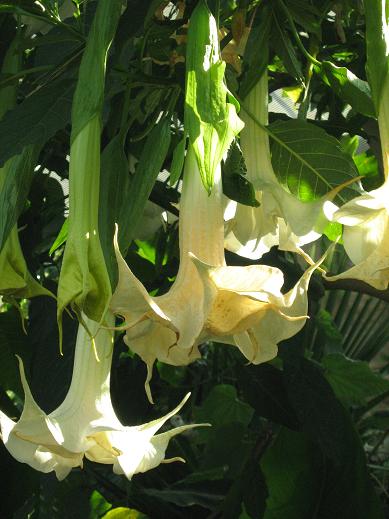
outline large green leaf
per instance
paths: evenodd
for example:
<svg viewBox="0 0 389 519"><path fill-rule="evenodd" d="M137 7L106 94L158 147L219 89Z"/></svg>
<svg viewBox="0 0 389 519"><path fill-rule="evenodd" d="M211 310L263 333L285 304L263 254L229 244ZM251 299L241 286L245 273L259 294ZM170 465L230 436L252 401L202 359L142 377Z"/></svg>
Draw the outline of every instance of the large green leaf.
<svg viewBox="0 0 389 519"><path fill-rule="evenodd" d="M234 386L225 384L221 384L213 387L207 398L206 398L201 407L197 409L195 417L198 422L209 422L214 426L224 425L233 422L239 422L246 426L249 424L253 415L253 408L238 398L236 390Z"/></svg>
<svg viewBox="0 0 389 519"><path fill-rule="evenodd" d="M143 213L145 205L149 197L158 175L161 170L169 149L171 140L170 122L169 118L162 118L154 127L147 137L134 173L132 177L127 191L120 208L117 222L119 225L119 244L124 252L134 237L134 233Z"/></svg>
<svg viewBox="0 0 389 519"><path fill-rule="evenodd" d="M313 363L302 357L295 357L289 354L284 362L285 382L289 398L299 420L303 431L309 435L320 447L324 454L336 463L342 463L342 459L346 454L344 448L347 441L346 431L344 425L344 415L342 406L335 396L333 390L320 371Z"/></svg>
<svg viewBox="0 0 389 519"><path fill-rule="evenodd" d="M34 173L34 169L39 153L39 145L29 145L18 155L9 160L7 164L7 174L2 184L0 192L0 250L2 249L9 235L25 205L31 183Z"/></svg>
<svg viewBox="0 0 389 519"><path fill-rule="evenodd" d="M71 106L74 89L74 80L65 77L48 84L30 95L21 103L11 110L7 112L0 122L0 132L2 139L0 150L0 167L11 157L22 152L25 147L32 144L42 145L58 131L63 128L70 122Z"/></svg>
<svg viewBox="0 0 389 519"><path fill-rule="evenodd" d="M250 453L247 462L243 464L240 474L235 479L222 505L223 515L223 519L235 519L240 516L242 506L252 519L257 518L262 518L265 508L265 504L268 492L265 480L259 462L256 458L255 447L254 451Z"/></svg>
<svg viewBox="0 0 389 519"><path fill-rule="evenodd" d="M359 405L366 404L367 400L389 391L389 381L374 373L367 362L351 360L341 354L328 354L322 359L322 363L325 369L325 375L338 398L345 403Z"/></svg>
<svg viewBox="0 0 389 519"><path fill-rule="evenodd" d="M348 432L348 442L345 448L347 452L347 461L342 465L337 467L322 455L315 445L304 435L283 428L263 457L261 465L268 486L269 492L264 519L332 519L336 518L349 519L383 519L382 510L366 469L365 455L359 438L349 419L345 416Z"/></svg>
<svg viewBox="0 0 389 519"><path fill-rule="evenodd" d="M349 414L337 399L331 387L325 378L323 372L312 362L302 357L295 356L289 351L285 356L284 365L286 385L289 397L302 426L303 435L298 438L299 443L303 440L303 447L306 453L302 457L309 466L300 468L296 458L296 475L285 478L284 471L279 468L288 464L288 459L296 450L290 442L286 442L286 451L271 462L270 468L273 472L273 477L277 479L277 465L279 480L272 485L268 479L266 467L262 465L270 490L270 500L278 485L284 486L287 481L296 481L300 489L297 497L285 499L284 491L278 491L273 514L265 515L266 519L279 517L275 512L280 513L279 504L293 508L288 517L326 518L339 517L346 519L383 518L381 508L368 474L363 446ZM316 496L310 501L311 507L302 514L301 507L308 504L306 488L310 488L309 496ZM272 455L272 449L269 449L264 457ZM274 508L269 506L267 512Z"/></svg>
<svg viewBox="0 0 389 519"><path fill-rule="evenodd" d="M289 12L294 21L304 28L308 32L316 35L321 40L321 25L320 27L321 17L320 8L305 0L287 0L286 4Z"/></svg>
<svg viewBox="0 0 389 519"><path fill-rule="evenodd" d="M311 123L298 120L277 121L268 127L273 138L271 147L273 168L280 182L293 194L303 201L309 201L319 198L338 186L359 176L351 156L341 149L339 142L320 128ZM342 190L337 197L341 202L357 195L356 191L349 187Z"/></svg>
<svg viewBox="0 0 389 519"><path fill-rule="evenodd" d="M300 84L304 84L304 77L301 64L298 57L290 36L285 27L284 15L283 17L280 10L274 7L272 12L271 29L272 30L270 44L282 61L285 68Z"/></svg>
<svg viewBox="0 0 389 519"><path fill-rule="evenodd" d="M279 519L284 517L290 519L305 519L316 517L311 514L320 489L317 474L312 473L310 465L310 449L303 435L283 427L271 446L264 455L261 465L269 490L269 496L266 502L266 512L263 519Z"/></svg>
<svg viewBox="0 0 389 519"><path fill-rule="evenodd" d="M279 424L285 425L292 429L298 428L298 422L294 411L289 402L286 391L282 371L266 363L267 364L245 366L238 372L238 387L243 393L245 399L255 410L258 415Z"/></svg>
<svg viewBox="0 0 389 519"><path fill-rule="evenodd" d="M113 248L113 241L114 227L115 223L119 223L119 231L121 232L120 212L124 209L124 200L128 203L130 178L128 161L124 151L124 145L125 133L120 133L114 137L104 149L101 158L100 200L99 203L99 221L100 241L103 250L108 271L110 275L112 285L114 285L116 280L117 265Z"/></svg>
<svg viewBox="0 0 389 519"><path fill-rule="evenodd" d="M186 58L185 128L195 152L203 184L209 193L212 189L215 172L234 137L241 129L243 125L236 112L237 103L228 92L224 82L225 63L220 58L217 26L216 22L204 0L200 0L193 12L190 21L188 36Z"/></svg>
<svg viewBox="0 0 389 519"><path fill-rule="evenodd" d="M140 512L134 509L130 509L125 507L119 507L111 510L102 516L102 519L147 519L147 516Z"/></svg>
<svg viewBox="0 0 389 519"><path fill-rule="evenodd" d="M250 32L244 53L242 78L240 83L239 94L242 99L246 97L251 90L256 84L267 67L268 57L268 44L271 27L270 5L262 3L257 9L255 20Z"/></svg>
<svg viewBox="0 0 389 519"><path fill-rule="evenodd" d="M342 99L349 104L358 112L371 117L375 117L375 110L371 95L371 91L368 83L355 76L352 72L345 67L339 67L328 61L324 61L321 65L320 70L322 76L325 81L335 92Z"/></svg>

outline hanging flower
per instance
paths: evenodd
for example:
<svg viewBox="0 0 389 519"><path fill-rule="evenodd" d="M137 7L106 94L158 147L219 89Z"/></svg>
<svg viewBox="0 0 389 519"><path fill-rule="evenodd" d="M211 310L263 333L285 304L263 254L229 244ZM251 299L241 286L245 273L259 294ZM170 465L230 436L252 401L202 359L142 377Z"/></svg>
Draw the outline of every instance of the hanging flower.
<svg viewBox="0 0 389 519"><path fill-rule="evenodd" d="M334 220L344 225L343 234L343 243L345 251L355 265L339 275L325 277L330 281L335 281L341 279L355 279L365 282L379 290L387 290L389 283L389 183L387 179L380 188L364 194L347 203L335 213Z"/></svg>
<svg viewBox="0 0 389 519"><path fill-rule="evenodd" d="M241 147L247 169L247 179L254 185L256 198L259 203L259 207L250 207L230 201L226 212L229 216L227 221L225 245L227 249L240 255L252 259L258 259L273 246L278 245L281 250L285 250L302 253L311 264L311 259L301 250L302 246L319 238L337 208L331 201L343 186L335 188L322 198L311 202L302 202L280 185L272 167L268 135L243 109L241 116L245 124L240 136ZM257 85L250 91L245 100L245 106L263 126L268 124L268 97L267 74L263 73Z"/></svg>
<svg viewBox="0 0 389 519"><path fill-rule="evenodd" d="M131 271L121 255L115 239L115 247L119 271L119 281L111 302L111 311L124 317L125 341L130 348L142 358L147 365L146 391L151 400L149 384L155 359L174 365L185 365L200 357L198 346L208 340L232 344L238 347L249 361L256 363L265 362L276 356L278 342L295 334L302 328L307 317L307 287L312 273L320 262L309 268L293 289L286 294L280 294L284 276L279 269L261 265L245 267L226 267L224 257L224 232L220 164L216 171L214 188L209 196L204 189L193 150L190 146L186 159L180 207L179 229L180 251L180 267L175 281L169 292L161 296L151 297L141 283Z"/></svg>
<svg viewBox="0 0 389 519"><path fill-rule="evenodd" d="M110 392L110 371L113 347L112 333L105 329L100 329L98 324L90 320L84 315L84 324L88 327L88 331L80 324L78 330L72 379L68 393L61 405L48 415L38 406L32 395L26 379L22 362L19 358L20 373L25 396L24 408L19 420L15 422L0 411L0 422L2 437L5 446L14 458L42 472L55 471L57 478L61 480L67 476L73 467L82 467L84 456L92 461L112 465L115 473L124 475L130 479L135 473L147 471L164 462L183 460L179 458L165 459L165 452L171 438L197 425L185 425L162 433L156 434L166 421L179 411L188 399L188 394L175 409L161 418L139 426L124 427L117 417L111 403ZM95 336L93 345L88 332Z"/></svg>
<svg viewBox="0 0 389 519"><path fill-rule="evenodd" d="M387 18L385 0L366 7L367 40L367 65L368 75L377 114L383 160L384 182L382 186L377 189L364 193L347 203L335 213L333 219L344 225L343 234L343 240L345 251L354 264L350 269L338 275L326 277L330 281L335 281L339 279L355 279L365 282L379 290L386 290L389 285L389 77L388 70L389 62L388 58L389 50L389 26ZM382 69L383 77L379 76L377 67Z"/></svg>

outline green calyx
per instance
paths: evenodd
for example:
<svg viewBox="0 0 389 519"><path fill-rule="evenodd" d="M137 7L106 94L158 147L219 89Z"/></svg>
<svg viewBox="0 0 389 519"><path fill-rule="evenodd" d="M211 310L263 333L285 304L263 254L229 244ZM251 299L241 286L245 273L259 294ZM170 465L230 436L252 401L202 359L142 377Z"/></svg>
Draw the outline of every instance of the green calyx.
<svg viewBox="0 0 389 519"><path fill-rule="evenodd" d="M244 126L238 116L239 104L228 91L224 81L225 64L220 58L217 24L204 0L201 0L193 12L190 21L188 35L186 63L185 129L193 147L203 183L209 194L212 189L215 171L229 147L233 139Z"/></svg>

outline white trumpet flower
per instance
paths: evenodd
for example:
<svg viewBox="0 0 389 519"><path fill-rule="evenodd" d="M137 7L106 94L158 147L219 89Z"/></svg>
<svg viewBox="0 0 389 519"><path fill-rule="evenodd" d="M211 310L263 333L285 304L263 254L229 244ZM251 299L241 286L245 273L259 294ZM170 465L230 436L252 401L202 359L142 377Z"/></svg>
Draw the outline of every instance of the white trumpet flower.
<svg viewBox="0 0 389 519"><path fill-rule="evenodd" d="M179 411L189 397L189 393L175 409L161 418L139 426L123 426L117 417L111 403L110 392L110 371L113 347L112 333L84 316L84 324L88 327L88 331L80 324L78 331L72 379L69 390L62 404L53 412L46 414L34 400L26 379L22 362L19 358L20 373L25 396L24 408L19 421L15 422L0 411L0 422L2 437L5 446L14 458L44 473L55 471L57 478L61 480L67 476L73 467L82 467L84 456L91 461L113 465L113 471L118 474L123 474L130 479L134 474L152 469L161 463L179 460L184 461L180 458L165 459L165 452L171 438L180 433L197 425L184 425L160 434L156 434L166 421ZM89 334L95 335L94 346Z"/></svg>
<svg viewBox="0 0 389 519"><path fill-rule="evenodd" d="M247 169L247 178L254 186L256 199L260 202L259 207L250 207L230 201L225 212L229 215L226 227L225 248L249 259L258 259L273 246L278 245L280 249L302 253L310 263L310 258L302 252L301 247L319 238L338 207L331 201L338 192L340 187L333 190L324 197L313 202L302 202L280 185L273 170L267 133L243 109L241 115L245 125L240 135L240 142ZM263 126L268 124L268 95L267 76L265 72L257 84L245 98L245 106Z"/></svg>
<svg viewBox="0 0 389 519"><path fill-rule="evenodd" d="M317 264L310 268L291 291L282 296L283 274L279 269L261 265L245 267L226 267L224 256L224 231L220 166L216 170L214 186L209 197L203 186L193 151L190 146L186 159L179 217L180 265L176 280L169 292L161 296L151 297L129 268L121 255L116 240L115 245L119 271L119 281L111 302L111 310L126 319L122 329L126 330L125 343L143 359L147 366L146 392L151 400L149 384L155 359L174 365L185 365L200 357L198 346L208 340L236 345L251 362L258 363L267 361L276 356L278 342L295 334L302 328L307 316L307 289L310 277Z"/></svg>
<svg viewBox="0 0 389 519"><path fill-rule="evenodd" d="M381 91L377 108L378 116L378 123L382 150L384 174L384 183L377 189L366 192L347 203L335 213L333 219L344 225L343 234L343 240L345 251L354 264L350 269L338 275L326 277L330 281L335 281L341 279L356 279L364 282L379 290L386 290L389 285L389 73ZM385 19L386 28L382 38L386 41L386 60L388 60L389 48L389 25ZM375 60L375 56L370 57L368 48L368 65ZM385 13L385 2L383 2L383 13Z"/></svg>

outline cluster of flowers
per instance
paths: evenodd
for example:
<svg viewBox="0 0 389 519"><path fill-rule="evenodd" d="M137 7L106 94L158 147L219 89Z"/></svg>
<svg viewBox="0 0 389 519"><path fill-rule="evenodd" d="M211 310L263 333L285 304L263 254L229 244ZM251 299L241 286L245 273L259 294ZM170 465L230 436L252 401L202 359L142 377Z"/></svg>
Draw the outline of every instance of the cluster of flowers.
<svg viewBox="0 0 389 519"><path fill-rule="evenodd" d="M256 122L267 125L267 77L265 73L247 96L242 117L245 124L240 135L241 148L247 167L247 175L255 190L260 206L256 208L235 204L229 218L225 223L220 161L214 165L210 193L203 186L197 145L190 140L186 154L179 219L180 266L175 282L166 294L152 298L121 256L116 235L114 242L119 274L118 284L111 298L108 274L102 272L104 261L98 242L97 212L81 223L77 217L76 198L83 192L93 196L82 184L75 184L89 175L73 175L75 166L95 171L99 168L99 148L92 145L93 153L85 154L91 142L99 142L100 129L98 116L92 117L72 141L70 175L71 188L69 228L63 271L70 272L68 265L78 265L81 290L73 297L68 290L69 273L61 275L59 291L60 311L71 301L80 318L71 386L63 403L52 413L46 414L35 402L29 388L20 358L20 371L25 397L23 412L17 424L0 412L0 422L4 444L15 458L43 472L54 471L59 479L64 478L72 468L82 466L83 458L112 465L114 472L128 477L176 459L164 459L170 438L199 424L182 426L159 434L155 434L168 419L180 410L188 396L170 413L159 419L141 426L125 427L117 418L111 403L109 383L113 344L114 314L124 318L125 343L147 364L146 392L151 402L150 381L154 362L158 360L173 365L186 365L200 357L199 346L208 340L236 346L249 362L257 364L271 360L276 356L278 343L298 333L306 322L308 307L307 290L312 275L324 258L314 263L300 247L320 237L329 220L344 224L344 248L355 266L343 273L327 279L352 278L362 280L378 289L387 289L389 280L389 196L389 147L388 136L389 84L384 87L381 105L377 108L385 168L385 182L379 189L361 195L339 209L333 202L335 190L319 200L305 203L292 196L279 184L272 168L267 134ZM225 265L224 248L251 259L260 259L272 246L302 254L310 265L295 286L286 293L281 292L285 277L280 269L264 265L233 267ZM100 306L99 313L92 309L97 299ZM99 292L102 281L107 290ZM109 311L104 303L108 293Z"/></svg>

